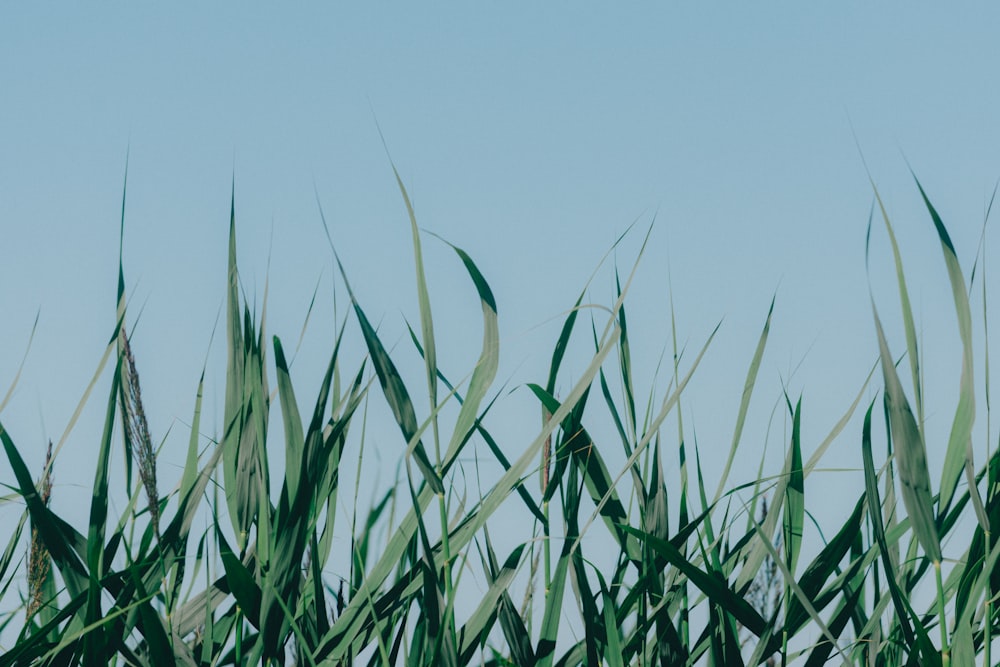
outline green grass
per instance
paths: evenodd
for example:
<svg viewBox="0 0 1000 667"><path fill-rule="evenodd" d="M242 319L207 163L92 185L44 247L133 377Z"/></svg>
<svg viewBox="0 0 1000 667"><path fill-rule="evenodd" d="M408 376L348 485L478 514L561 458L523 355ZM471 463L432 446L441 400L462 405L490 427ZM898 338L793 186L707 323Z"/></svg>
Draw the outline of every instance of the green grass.
<svg viewBox="0 0 1000 667"><path fill-rule="evenodd" d="M744 386L720 480L705 481L699 451L679 415L689 382L710 348L714 332L693 355L678 348L675 325L670 387L643 400L635 380L625 303L635 272L615 278L616 299L603 310L584 308L582 292L553 344L548 378L525 386L538 408L522 418L540 425L531 443L506 444L489 412L505 389L495 386L500 350L497 304L487 279L467 253L453 246L456 268L476 289L481 309L482 349L467 378L448 378L440 363L418 228L405 186L396 174L412 233L419 324L407 344L390 352L359 302L330 242L354 316L339 327L316 395L297 395L284 347L243 300L236 255L236 213L230 219L225 337L227 350L223 430L201 449L204 371L198 384L185 464L175 490L162 494L140 387L141 361L131 351L124 276L119 265L118 309L108 320L109 344L90 388L108 392L88 524L74 527L50 510L51 474L60 462L51 449L38 479L26 466L13 434L0 427L13 493L4 500L24 508L0 560L2 630L16 639L0 659L0 665L287 665L610 665L966 665L991 663L1000 577L994 522L1000 521L1000 458L993 447L977 468L972 444L977 370L986 382L985 413L989 420L988 354L976 365L970 285L942 219L917 183L947 267L963 354L957 405L939 480L928 467L920 354L901 257L890 220L874 191L896 266L906 359L895 356L873 298L872 358L884 387L866 407L867 382L814 454L802 450L803 405L786 394L781 408L789 429L783 466L746 485L731 486L729 472L746 457L741 445L772 323L774 303L765 314L753 357L732 378ZM823 525L821 543L803 545L810 475L833 440L854 444L865 487L840 525ZM368 404L384 400L401 436L406 476L360 514L359 489L341 486L341 464L368 478L362 461ZM472 449L500 472L472 498L462 480ZM533 526L530 541L512 545L490 532L501 511ZM592 348L582 367L564 367L571 338ZM349 327L363 340L366 355L347 359L341 343ZM423 377L402 377L397 361L409 354L422 359ZM125 479L111 479L111 452L120 448L125 456ZM129 500L119 517L111 515L111 489L125 489ZM284 447L284 468L271 469L267 448ZM593 439L594 424L611 424L610 439Z"/></svg>

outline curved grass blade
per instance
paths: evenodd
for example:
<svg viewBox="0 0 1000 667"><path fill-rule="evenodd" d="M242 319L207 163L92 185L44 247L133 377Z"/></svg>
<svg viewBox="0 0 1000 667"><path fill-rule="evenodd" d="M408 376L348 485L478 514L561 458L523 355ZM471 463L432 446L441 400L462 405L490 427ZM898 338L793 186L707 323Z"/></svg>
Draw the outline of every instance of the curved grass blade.
<svg viewBox="0 0 1000 667"><path fill-rule="evenodd" d="M914 174L914 179L935 226L943 253L951 286L962 349L962 368L960 383L959 399L952 425L942 471L939 504L942 514L950 504L959 478L966 463L973 468L971 436L975 413L973 369L972 326L969 296L953 243L938 213L929 200L921 184ZM976 485L970 485L970 491L980 508L982 504ZM978 515L983 518L984 513Z"/></svg>
<svg viewBox="0 0 1000 667"><path fill-rule="evenodd" d="M673 392L664 397L660 411L650 423L646 433L632 452L621 471L612 481L608 490L596 504L597 506L581 530L581 536L585 534L598 515L602 514L606 503L610 501L618 483L627 471L634 470L633 466L654 436L659 430L660 426L675 406L712 342L721 325L717 325L709 336L687 373L676 387ZM580 543L578 538L575 543Z"/></svg>
<svg viewBox="0 0 1000 667"><path fill-rule="evenodd" d="M478 410L496 376L499 364L499 335L496 303L491 289L475 264L464 250L449 244L460 257L477 289L483 313L483 341L481 354L472 375L466 395L459 412L445 458L446 465L450 464L459 453L462 445L466 442L471 431L475 428Z"/></svg>
<svg viewBox="0 0 1000 667"><path fill-rule="evenodd" d="M798 583L806 598L812 601L817 611L821 611L834 597L823 594L823 586L833 575L838 575L837 579L846 578L839 572L839 565L848 553L853 542L857 539L866 507L866 496L858 500L851 515L837 533L808 566ZM790 599L785 624L790 636L798 632L810 618L797 596ZM863 561L856 559L847 569L848 575L852 571L861 571Z"/></svg>
<svg viewBox="0 0 1000 667"><path fill-rule="evenodd" d="M0 403L0 412L1 414L12 396L20 378L25 363L36 331L40 315L40 310L36 315L27 343L26 348L13 379L6 393Z"/></svg>
<svg viewBox="0 0 1000 667"><path fill-rule="evenodd" d="M926 645L930 643L920 619L916 618L897 582L898 574L892 558L882 518L882 512L877 479L872 456L871 425L871 415L874 404L873 400L866 412L863 428L862 451L865 473L866 496L868 500L869 518L886 574L886 581L892 602L896 610L896 619L899 624L907 645L912 646L917 642L909 620L914 619L916 635L920 637L919 644Z"/></svg>
<svg viewBox="0 0 1000 667"><path fill-rule="evenodd" d="M483 646L495 618L499 617L513 655L520 664L530 664L534 661L529 641L520 642L528 639L522 624L520 628L509 628L515 632L508 631L508 627L513 619L520 620L513 608L507 592L518 570L525 545L518 545L505 560L503 566L498 568L487 533L487 545L491 579L490 586L477 607L459 633L460 645L460 661L464 664L468 664L477 645Z"/></svg>
<svg viewBox="0 0 1000 667"><path fill-rule="evenodd" d="M638 562L640 558L640 553L634 540L629 539L628 535L621 531L620 524L626 520L627 514L604 460L586 429L579 424L577 407L585 400L586 392L563 424L563 432L571 434L561 446L569 451L558 452L559 461L572 460L583 476L583 481L608 528L617 541L620 549L632 560ZM536 384L528 383L528 387L538 398L547 412L553 414L564 405ZM559 481L559 477L552 477L551 489L555 490Z"/></svg>
<svg viewBox="0 0 1000 667"><path fill-rule="evenodd" d="M141 623L142 634L146 641L151 664L155 667L171 667L176 665L175 655L177 654L164 626L163 621L154 609L150 603L152 596L147 593L140 578L134 568L129 568L129 575L140 599L137 610Z"/></svg>
<svg viewBox="0 0 1000 667"><path fill-rule="evenodd" d="M760 615L744 598L733 591L719 572L702 570L685 558L677 548L667 541L659 539L645 532L623 524L622 529L643 541L654 551L679 570L714 603L721 606L745 627L759 637L764 633L767 623Z"/></svg>
<svg viewBox="0 0 1000 667"><path fill-rule="evenodd" d="M466 521L455 529L450 538L455 551L462 549L483 526L516 487L521 484L524 474L540 452L543 442L565 418L596 375L601 365L617 341L618 332L613 321L609 321L609 331L603 344L560 408L549 420L536 438L495 484L479 505L478 509L470 514ZM381 585L404 552L416 530L416 518L413 511L425 511L432 498L428 488L418 495L418 506L409 512L390 539L382 556L369 573L362 588L334 624L314 655L335 661L343 659L352 649L358 627L365 624L370 618L362 600L371 593L372 589Z"/></svg>
<svg viewBox="0 0 1000 667"><path fill-rule="evenodd" d="M834 636L823 620L818 614L810 600L795 580L793 574L766 535L757 524L753 524L753 528L757 533L761 542L770 553L772 559L778 566L786 580L787 585L820 630L826 639L842 658L845 667L852 667L847 655L843 653Z"/></svg>
<svg viewBox="0 0 1000 667"><path fill-rule="evenodd" d="M723 493L742 434L750 402L767 341L775 304L776 296L773 296L771 302L762 332L759 338L745 381L733 437L725 464L713 502L717 502Z"/></svg>
<svg viewBox="0 0 1000 667"><path fill-rule="evenodd" d="M487 445L493 455L506 472L512 465L496 441L483 425L482 421L500 396L501 389L477 417L473 427ZM522 483L515 490L531 513L541 522L545 522L544 515ZM466 400L457 390L454 385L439 369L438 374L439 379L460 404ZM412 342L417 350L418 354L423 355L423 349L411 326L407 322L407 327ZM444 467L446 472L456 460L457 456L451 456ZM472 435L471 429L466 435L466 441Z"/></svg>
<svg viewBox="0 0 1000 667"><path fill-rule="evenodd" d="M909 515L914 532L925 553L932 562L940 564L942 556L937 528L935 522L930 478L926 457L926 449L921 432L911 410L896 372L875 305L873 300L872 305L879 345L881 362L885 384L884 400L897 462L904 504Z"/></svg>
<svg viewBox="0 0 1000 667"><path fill-rule="evenodd" d="M423 443L420 439L413 440L418 428L415 411L402 379L377 334L358 303L351 288L342 264L334 249L335 259L342 277L379 379L384 395L407 442L413 442L412 450L418 466L431 489L437 494L444 494L444 486L434 467L427 456Z"/></svg>
<svg viewBox="0 0 1000 667"><path fill-rule="evenodd" d="M922 433L924 417L923 394L921 378L917 337L908 290L905 278L901 255L893 228L883 202L866 164L865 168L888 235L893 253L907 348L907 355L909 362L917 412L917 424ZM866 239L866 264L867 266L871 224L871 216L869 216L868 235Z"/></svg>
<svg viewBox="0 0 1000 667"><path fill-rule="evenodd" d="M384 137L379 128L379 133L397 184L405 204L410 224L415 263L417 295L421 321L422 340L425 351L424 357L429 401L432 408L437 405L437 372L436 349L432 314L429 295L426 282L421 244L413 206L403 182L391 157ZM436 414L433 418L433 432L439 463L441 458L439 447L439 428Z"/></svg>
<svg viewBox="0 0 1000 667"><path fill-rule="evenodd" d="M238 603L241 611L255 628L259 628L261 623L260 617L262 593L253 574L248 568L235 554L217 525L216 530L216 537L220 550L220 555L226 576L226 582L230 592Z"/></svg>

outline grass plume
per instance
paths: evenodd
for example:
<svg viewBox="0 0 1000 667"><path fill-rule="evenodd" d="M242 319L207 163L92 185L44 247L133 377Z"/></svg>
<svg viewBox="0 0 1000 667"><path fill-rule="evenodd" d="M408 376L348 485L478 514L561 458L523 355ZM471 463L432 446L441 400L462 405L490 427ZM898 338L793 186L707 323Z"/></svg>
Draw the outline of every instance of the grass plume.
<svg viewBox="0 0 1000 667"><path fill-rule="evenodd" d="M50 576L51 566L51 561L49 552L41 538L37 526L32 523L27 573L28 595L26 615L29 620L44 603L44 592ZM43 472L37 486L37 491L43 505L47 507L51 499L52 485L52 468L53 464L52 443L50 439L47 448Z"/></svg>
<svg viewBox="0 0 1000 667"><path fill-rule="evenodd" d="M159 494L157 484L156 454L153 446L147 419L143 406L138 371L129 338L123 325L120 331L120 340L122 360L122 381L120 387L120 398L121 412L126 441L130 446L147 499L147 507L156 539L160 541L160 523Z"/></svg>

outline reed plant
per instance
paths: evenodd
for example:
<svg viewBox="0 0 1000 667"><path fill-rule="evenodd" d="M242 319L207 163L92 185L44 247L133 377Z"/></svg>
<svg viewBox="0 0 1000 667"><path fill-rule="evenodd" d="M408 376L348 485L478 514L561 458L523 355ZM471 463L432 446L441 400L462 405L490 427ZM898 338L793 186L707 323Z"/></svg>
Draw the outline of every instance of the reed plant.
<svg viewBox="0 0 1000 667"><path fill-rule="evenodd" d="M332 246L352 315L335 330L319 390L307 402L293 382L285 347L243 299L237 262L235 204L229 219L225 393L222 430L202 447L204 371L197 387L184 468L173 491L157 488L157 458L142 402L120 261L116 316L109 319L109 343L94 382L110 377L87 526L73 526L50 508L53 463L51 447L39 482L30 473L15 435L0 426L2 443L22 513L0 560L0 594L8 610L0 628L17 637L3 649L0 665L557 665L990 665L995 637L1000 548L991 526L1000 520L1000 456L989 446L981 466L974 461L975 371L988 381L988 354L974 358L970 285L944 224L918 182L948 272L962 352L961 378L951 432L939 479L928 467L920 350L900 250L878 193L874 231L883 228L893 248L906 357L895 357L873 298L873 371L836 425L813 452L803 451L801 402L785 394L780 410L790 426L783 466L737 486L728 479L736 460L759 454L740 449L776 307L772 301L742 380L742 393L722 474L710 487L679 411L690 381L709 349L714 332L692 356L678 346L675 326L669 388L646 392L636 386L626 305L635 270L615 278L615 298L603 311L583 307L585 289L564 319L546 377L522 387L538 405L525 419L541 423L531 442L511 442L489 415L503 388L495 386L500 352L497 302L485 276L465 250L452 246L457 263L477 292L481 314L481 350L476 360L444 360L438 348L419 230L406 189L396 174L412 237L418 321L405 347L390 351L365 312ZM342 487L341 465L361 464L368 401L385 402L401 435L398 445L405 475L365 512L354 489ZM807 481L834 440L855 448L865 487L841 519L804 548ZM476 498L458 490L471 447L500 471ZM531 538L514 545L494 532L501 510L533 526ZM567 350L574 336L592 349L587 362L571 369ZM126 456L125 480L111 481L111 452L121 446ZM349 329L363 341L366 355L348 359L342 342ZM405 354L421 359L423 377L403 377L398 360ZM118 517L110 514L111 487L125 490L130 500ZM272 469L267 452L282 446L284 467ZM473 368L466 378L448 377L446 364ZM611 567L596 566L597 551L611 555ZM211 518L207 529L195 529L198 516Z"/></svg>

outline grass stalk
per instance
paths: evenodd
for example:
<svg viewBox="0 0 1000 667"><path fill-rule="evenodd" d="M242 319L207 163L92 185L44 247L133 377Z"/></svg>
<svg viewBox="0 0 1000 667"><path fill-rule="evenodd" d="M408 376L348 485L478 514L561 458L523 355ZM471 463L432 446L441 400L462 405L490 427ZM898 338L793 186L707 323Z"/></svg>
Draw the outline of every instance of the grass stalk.
<svg viewBox="0 0 1000 667"><path fill-rule="evenodd" d="M947 619L945 607L944 586L942 581L941 560L935 560L933 564L937 589L937 608L939 620L941 639L941 654L943 667L950 667L950 656Z"/></svg>

